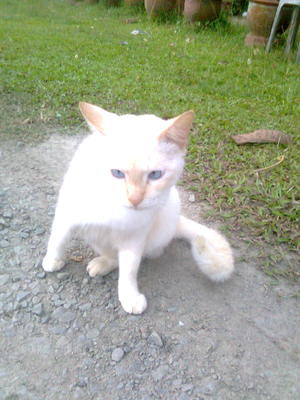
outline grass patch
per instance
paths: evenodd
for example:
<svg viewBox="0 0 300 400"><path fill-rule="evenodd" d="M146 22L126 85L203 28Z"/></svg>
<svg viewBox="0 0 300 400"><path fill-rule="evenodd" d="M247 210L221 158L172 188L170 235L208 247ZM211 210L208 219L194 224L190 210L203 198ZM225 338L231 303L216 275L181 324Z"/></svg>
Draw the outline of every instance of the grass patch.
<svg viewBox="0 0 300 400"><path fill-rule="evenodd" d="M131 11L128 7L107 9L101 3L91 6L81 3L74 4L60 0L6 0L0 7L2 41L0 45L0 93L3 101L7 96L25 98L30 117L33 121L43 115L47 122L70 126L82 124L77 105L82 100L92 102L117 113L154 113L162 117L170 117L189 109L195 109L197 118L191 138L187 160L187 172L184 179L187 187L195 191L198 199L207 200L235 234L246 237L250 233L256 242L283 243L290 249L299 250L299 153L300 91L299 66L291 60L285 60L282 47L266 55L263 49L246 48L243 43L246 33L245 27L232 25L222 19L221 23L205 27L189 26L180 17L166 23L151 22L142 12ZM237 146L229 139L232 134L249 132L260 128L277 129L287 132L294 138L290 146L262 145ZM258 175L254 173L256 169L274 164L284 154L284 160L279 166ZM135 24L124 23L131 15L139 19ZM135 28L145 33L136 35L130 34ZM5 115L1 114L1 126L5 126Z"/></svg>

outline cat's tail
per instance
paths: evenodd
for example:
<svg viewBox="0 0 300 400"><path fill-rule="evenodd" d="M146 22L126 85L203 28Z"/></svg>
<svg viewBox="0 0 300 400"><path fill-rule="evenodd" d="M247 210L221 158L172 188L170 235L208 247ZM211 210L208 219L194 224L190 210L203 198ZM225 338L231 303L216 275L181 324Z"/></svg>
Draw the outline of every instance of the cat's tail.
<svg viewBox="0 0 300 400"><path fill-rule="evenodd" d="M190 242L193 256L201 271L209 278L214 281L223 281L229 278L234 269L234 264L232 251L230 246L226 239L219 233L213 229L207 227L182 216L180 216L179 219L176 232L176 237L185 239Z"/></svg>

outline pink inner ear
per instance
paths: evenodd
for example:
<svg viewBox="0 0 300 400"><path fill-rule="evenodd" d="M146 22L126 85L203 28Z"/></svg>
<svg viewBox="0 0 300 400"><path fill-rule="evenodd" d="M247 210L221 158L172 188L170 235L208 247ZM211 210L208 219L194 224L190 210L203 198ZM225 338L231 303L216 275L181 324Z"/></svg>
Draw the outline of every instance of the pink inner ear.
<svg viewBox="0 0 300 400"><path fill-rule="evenodd" d="M86 120L91 127L95 129L99 132L103 134L105 134L105 120L114 115L114 114L108 112L101 108L91 104L84 102L80 102L79 105L80 110Z"/></svg>
<svg viewBox="0 0 300 400"><path fill-rule="evenodd" d="M188 111L170 120L169 119L170 124L168 128L160 134L159 139L161 140L170 141L178 145L182 150L186 147L188 140L188 135L192 125L195 115L193 111Z"/></svg>

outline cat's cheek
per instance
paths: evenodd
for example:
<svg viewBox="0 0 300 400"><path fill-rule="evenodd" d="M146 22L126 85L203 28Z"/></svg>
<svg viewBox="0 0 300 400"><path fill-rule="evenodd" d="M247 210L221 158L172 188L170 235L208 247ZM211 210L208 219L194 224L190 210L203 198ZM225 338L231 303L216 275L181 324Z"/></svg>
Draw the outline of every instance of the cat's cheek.
<svg viewBox="0 0 300 400"><path fill-rule="evenodd" d="M114 179L111 184L112 202L113 202L119 205L129 207L130 203L127 196L127 192L125 183L123 179L119 179L115 178Z"/></svg>

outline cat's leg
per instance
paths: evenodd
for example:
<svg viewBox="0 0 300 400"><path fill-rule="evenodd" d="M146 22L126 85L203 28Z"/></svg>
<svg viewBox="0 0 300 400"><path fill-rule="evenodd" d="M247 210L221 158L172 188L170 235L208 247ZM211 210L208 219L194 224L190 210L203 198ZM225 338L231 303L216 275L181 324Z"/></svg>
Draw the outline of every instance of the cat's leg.
<svg viewBox="0 0 300 400"><path fill-rule="evenodd" d="M217 281L223 281L229 278L234 269L234 264L232 251L230 246L226 239L219 233L213 229L207 227L182 216L180 215L177 226L176 237L183 238L187 240L191 243L192 253L201 271L212 280Z"/></svg>
<svg viewBox="0 0 300 400"><path fill-rule="evenodd" d="M119 274L118 291L119 299L121 303L124 310L129 313L136 314L141 314L145 310L147 306L147 302L145 296L139 292L138 288L137 279L138 270L141 262L142 252L135 249L125 249L123 250L119 250Z"/></svg>
<svg viewBox="0 0 300 400"><path fill-rule="evenodd" d="M89 273L90 277L94 277L97 275L105 276L106 275L118 267L118 261L116 256L115 253L106 250L101 252L101 255L91 260L87 266L87 272Z"/></svg>
<svg viewBox="0 0 300 400"><path fill-rule="evenodd" d="M64 267L65 263L63 259L64 255L64 251L65 245L69 238L73 227L68 224L64 223L63 224L55 218L52 228L47 248L47 252L45 257L44 257L42 265L44 270L48 272L58 271Z"/></svg>

